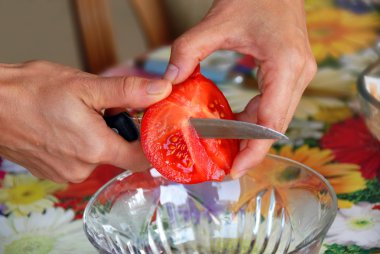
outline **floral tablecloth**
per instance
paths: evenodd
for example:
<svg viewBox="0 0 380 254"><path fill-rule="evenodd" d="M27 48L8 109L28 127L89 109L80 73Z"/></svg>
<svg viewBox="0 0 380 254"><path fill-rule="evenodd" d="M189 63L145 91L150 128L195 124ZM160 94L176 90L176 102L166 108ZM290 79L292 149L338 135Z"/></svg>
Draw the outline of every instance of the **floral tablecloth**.
<svg viewBox="0 0 380 254"><path fill-rule="evenodd" d="M324 242L321 253L380 253L380 142L371 135L359 113L355 85L359 73L369 64L377 59L376 52L372 49L379 37L380 19L376 1L337 0L314 0L306 1L307 19L311 44L319 66L316 76L310 85L301 101L287 134L291 138L291 143L276 143L272 152L306 164L326 177L333 187L339 199L339 212ZM33 177L22 167L0 158L0 253L96 253L84 234L81 220L84 208L91 195L110 179L122 172L121 169L106 165L98 167L87 180L79 184L59 184ZM227 81L218 85L229 100L234 111L240 111L253 96L257 94L257 90L248 86ZM122 65L108 71L106 75L135 74L145 74L141 71ZM254 78L255 72L253 68L250 72Z"/></svg>

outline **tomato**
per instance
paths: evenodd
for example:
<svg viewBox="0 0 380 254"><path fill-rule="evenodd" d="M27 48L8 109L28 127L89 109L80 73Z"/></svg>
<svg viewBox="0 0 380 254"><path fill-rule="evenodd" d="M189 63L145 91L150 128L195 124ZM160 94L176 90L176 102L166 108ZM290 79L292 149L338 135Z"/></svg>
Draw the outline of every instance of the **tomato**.
<svg viewBox="0 0 380 254"><path fill-rule="evenodd" d="M165 177L170 180L183 183L197 183L210 180L221 181L226 174L229 174L233 160L238 151L238 141L230 139L201 139L196 131L189 122L190 117L203 118L234 119L234 116L226 99L216 85L202 75L198 66L192 75L185 81L180 84L173 86L172 93L165 99L149 107L144 114L141 125L141 143L145 154L154 167Z"/></svg>

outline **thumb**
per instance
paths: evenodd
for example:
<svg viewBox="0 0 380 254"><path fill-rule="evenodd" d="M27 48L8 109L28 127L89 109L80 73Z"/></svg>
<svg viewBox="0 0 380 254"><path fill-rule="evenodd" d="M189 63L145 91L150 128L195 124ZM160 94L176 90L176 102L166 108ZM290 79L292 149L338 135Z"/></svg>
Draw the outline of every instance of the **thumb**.
<svg viewBox="0 0 380 254"><path fill-rule="evenodd" d="M171 83L167 80L155 79L148 79L132 76L128 77L98 77L91 81L91 84L85 86L86 88L91 87L84 92L84 99L87 104L96 109L99 110L106 108L114 108L118 107L125 108L145 108L165 98L170 94L172 87Z"/></svg>
<svg viewBox="0 0 380 254"><path fill-rule="evenodd" d="M175 40L171 48L171 54L168 66L165 73L164 78L176 84L182 82L193 73L194 69L199 63L201 61L214 51L220 48L223 40L222 35L224 33L218 33L217 30L210 30L206 20L191 29Z"/></svg>

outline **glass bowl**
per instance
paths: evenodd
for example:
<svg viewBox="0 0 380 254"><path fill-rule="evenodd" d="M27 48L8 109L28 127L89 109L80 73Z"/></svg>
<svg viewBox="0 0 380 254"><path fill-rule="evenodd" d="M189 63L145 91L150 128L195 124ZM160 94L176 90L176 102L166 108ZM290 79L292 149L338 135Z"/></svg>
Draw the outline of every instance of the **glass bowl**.
<svg viewBox="0 0 380 254"><path fill-rule="evenodd" d="M335 217L337 210L336 196L330 184L318 173L304 165L279 156L268 155L262 163L248 172L245 176L234 180L228 177L221 182L205 182L200 184L188 185L171 182L164 178L154 169L144 172L134 173L127 171L114 178L94 194L84 212L84 229L89 240L101 253L318 253L324 237Z"/></svg>
<svg viewBox="0 0 380 254"><path fill-rule="evenodd" d="M357 85L358 89L361 114L364 118L367 126L370 131L374 137L380 140L380 58L379 60L367 67L364 71L359 77Z"/></svg>

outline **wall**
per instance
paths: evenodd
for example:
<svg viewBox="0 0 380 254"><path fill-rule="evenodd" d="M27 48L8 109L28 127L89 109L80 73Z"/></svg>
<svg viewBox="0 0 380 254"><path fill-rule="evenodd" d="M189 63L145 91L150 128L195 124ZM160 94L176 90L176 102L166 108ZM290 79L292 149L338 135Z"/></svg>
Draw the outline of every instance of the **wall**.
<svg viewBox="0 0 380 254"><path fill-rule="evenodd" d="M7 63L15 63L33 59L43 59L60 63L78 68L82 68L79 49L74 20L72 14L69 0L0 0L0 62ZM114 27L119 58L121 60L141 54L146 50L145 41L127 0L109 0L112 14L112 20ZM177 34L179 34L200 20L206 12L212 2L211 0L165 0L167 6Z"/></svg>

